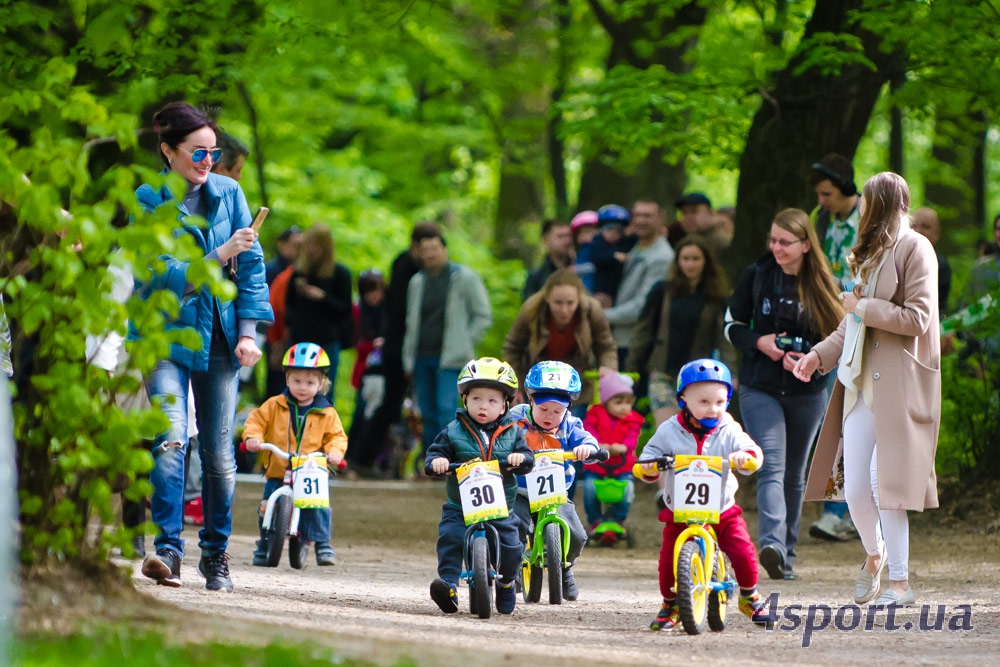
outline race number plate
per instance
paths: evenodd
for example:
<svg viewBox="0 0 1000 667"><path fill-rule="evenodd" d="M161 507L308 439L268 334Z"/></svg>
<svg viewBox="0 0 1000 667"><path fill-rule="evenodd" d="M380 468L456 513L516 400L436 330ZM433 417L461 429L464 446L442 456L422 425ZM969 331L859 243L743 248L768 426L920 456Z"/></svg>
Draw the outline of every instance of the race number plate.
<svg viewBox="0 0 1000 667"><path fill-rule="evenodd" d="M507 517L509 513L507 505L502 476L497 459L484 462L480 461L468 463L458 468L456 472L465 522L468 525L487 520Z"/></svg>
<svg viewBox="0 0 1000 667"><path fill-rule="evenodd" d="M293 456L291 460L294 506L300 508L329 508L329 474L326 458Z"/></svg>
<svg viewBox="0 0 1000 667"><path fill-rule="evenodd" d="M525 481L527 486L530 510L533 514L546 507L564 505L567 501L567 492L565 478L564 458L562 450L535 451L535 463L531 472L525 475Z"/></svg>
<svg viewBox="0 0 1000 667"><path fill-rule="evenodd" d="M722 457L676 455L674 463L674 520L679 523L696 522L718 524L724 499L724 477L728 472L728 466L724 466Z"/></svg>

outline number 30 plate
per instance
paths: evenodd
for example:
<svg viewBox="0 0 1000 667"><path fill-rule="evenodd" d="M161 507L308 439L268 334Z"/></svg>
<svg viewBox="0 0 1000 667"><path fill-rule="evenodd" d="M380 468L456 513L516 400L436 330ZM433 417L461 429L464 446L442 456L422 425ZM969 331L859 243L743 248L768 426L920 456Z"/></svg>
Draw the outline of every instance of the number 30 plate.
<svg viewBox="0 0 1000 667"><path fill-rule="evenodd" d="M724 480L728 472L728 465L724 466L723 457L715 457L684 455L676 455L674 465L674 521L681 523L693 521L714 524L718 524L724 498Z"/></svg>
<svg viewBox="0 0 1000 667"><path fill-rule="evenodd" d="M498 460L485 461L471 462L460 467L456 471L465 522L468 525L487 520L507 517L509 513Z"/></svg>

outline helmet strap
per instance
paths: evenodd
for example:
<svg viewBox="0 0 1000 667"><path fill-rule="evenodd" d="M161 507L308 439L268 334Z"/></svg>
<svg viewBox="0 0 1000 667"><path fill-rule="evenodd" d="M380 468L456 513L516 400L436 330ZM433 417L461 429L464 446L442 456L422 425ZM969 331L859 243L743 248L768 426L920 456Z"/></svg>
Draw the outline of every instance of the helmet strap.
<svg viewBox="0 0 1000 667"><path fill-rule="evenodd" d="M720 420L716 419L697 420L685 404L682 411L682 416L686 425L698 436L703 436L709 434L717 427Z"/></svg>

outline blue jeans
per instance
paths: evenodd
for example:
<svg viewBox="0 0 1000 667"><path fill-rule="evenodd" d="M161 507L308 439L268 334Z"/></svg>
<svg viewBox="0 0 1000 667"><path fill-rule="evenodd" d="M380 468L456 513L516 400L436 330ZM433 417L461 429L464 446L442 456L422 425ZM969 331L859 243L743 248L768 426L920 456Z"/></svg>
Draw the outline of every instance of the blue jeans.
<svg viewBox="0 0 1000 667"><path fill-rule="evenodd" d="M202 556L211 556L226 550L231 530L236 467L232 435L239 380L227 343L221 341L211 346L208 371L191 371L168 360L160 361L147 379L146 386L151 401L157 398L163 399L162 409L170 421L170 429L157 438L153 449L154 467L149 476L154 489L151 499L151 518L160 531L154 542L157 549L167 548L184 557L184 540L180 537L183 526L183 508L185 477L185 457L189 443L187 434L188 420L187 410L189 381L194 393L199 449L203 478L202 496L205 524L199 534Z"/></svg>
<svg viewBox="0 0 1000 667"><path fill-rule="evenodd" d="M328 508L301 508L298 529L300 538L317 543L329 543L331 538L332 509ZM283 478L266 478L264 488L263 499L268 499L272 493L283 485Z"/></svg>
<svg viewBox="0 0 1000 667"><path fill-rule="evenodd" d="M602 479L606 479L610 476L600 475L590 471L584 471L583 483L584 495L584 507L588 522L591 526L604 520L610 520L623 525L627 518L634 496L634 476L630 473L624 473L610 478L628 482L628 486L621 501L617 503L603 503L598 499L596 481Z"/></svg>
<svg viewBox="0 0 1000 667"><path fill-rule="evenodd" d="M457 382L460 369L448 369L439 367L440 358L419 357L415 360L413 379L422 421L422 442L423 452L426 452L437 436L455 417L458 406L458 395Z"/></svg>
<svg viewBox="0 0 1000 667"><path fill-rule="evenodd" d="M741 413L746 431L763 450L763 463L757 474L758 542L761 547L773 546L783 555L786 570L791 570L795 560L805 483L807 458L823 419L827 403L827 394L823 391L812 394L778 396L741 385L738 390Z"/></svg>
<svg viewBox="0 0 1000 667"><path fill-rule="evenodd" d="M442 506L442 516L439 526L439 537L437 543L438 565L438 576L453 587L457 587L463 564L464 539L466 528L462 508L447 502ZM500 545L499 564L498 573L506 581L513 581L521 567L523 548L518 532L518 519L512 511L509 517L487 521L498 531ZM496 564L497 555L493 552L493 543L487 530L487 540L490 545L491 556Z"/></svg>

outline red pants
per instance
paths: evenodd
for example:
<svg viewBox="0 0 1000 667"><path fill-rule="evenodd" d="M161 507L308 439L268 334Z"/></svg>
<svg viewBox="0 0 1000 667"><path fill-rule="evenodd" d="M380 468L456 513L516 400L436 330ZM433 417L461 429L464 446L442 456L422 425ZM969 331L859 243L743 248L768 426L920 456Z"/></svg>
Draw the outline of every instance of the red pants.
<svg viewBox="0 0 1000 667"><path fill-rule="evenodd" d="M758 568L756 552L742 515L742 510L737 504L721 513L719 523L713 526L721 548L732 564L739 587L745 589L755 588L758 580ZM659 583L661 594L664 599L676 599L676 593L672 590L675 583L673 561L674 547L677 537L687 528L687 524L675 523L671 509L661 509L658 519L665 524L659 562Z"/></svg>

